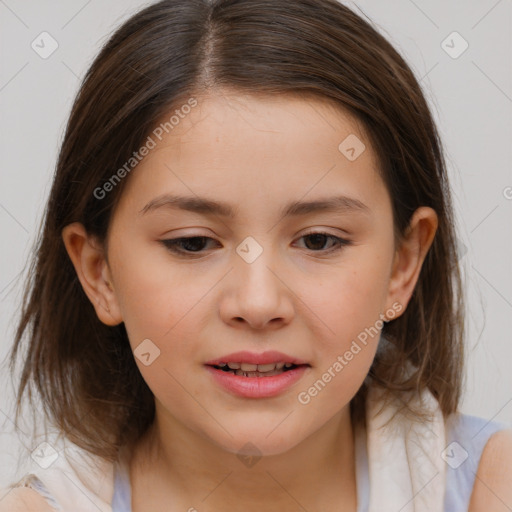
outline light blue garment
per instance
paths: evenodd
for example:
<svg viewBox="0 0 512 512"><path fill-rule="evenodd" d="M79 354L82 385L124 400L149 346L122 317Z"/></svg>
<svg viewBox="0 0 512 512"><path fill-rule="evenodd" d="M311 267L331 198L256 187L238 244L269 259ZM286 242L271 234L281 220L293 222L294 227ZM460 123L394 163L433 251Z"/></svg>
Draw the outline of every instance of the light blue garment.
<svg viewBox="0 0 512 512"><path fill-rule="evenodd" d="M446 460L450 461L447 465L447 487L444 504L444 512L456 512L468 510L472 491L480 459L484 448L491 435L500 430L508 429L511 427L501 423L488 421L481 418L467 415L455 415L447 420L447 441Z"/></svg>
<svg viewBox="0 0 512 512"><path fill-rule="evenodd" d="M126 465L122 465L116 464L114 467L114 491L112 503L112 512L131 512L131 491L129 475Z"/></svg>
<svg viewBox="0 0 512 512"><path fill-rule="evenodd" d="M468 510L471 495L480 458L486 443L493 433L511 427L496 422L492 422L473 416L459 414L451 416L446 422L447 436L447 450L445 456L447 461L446 490L444 505L444 512L459 512ZM362 436L356 436L355 452L356 456L356 471L358 506L358 512L368 512L370 490L366 444ZM131 495L129 478L126 468L120 466L116 466L113 500L112 504L113 512L131 512Z"/></svg>

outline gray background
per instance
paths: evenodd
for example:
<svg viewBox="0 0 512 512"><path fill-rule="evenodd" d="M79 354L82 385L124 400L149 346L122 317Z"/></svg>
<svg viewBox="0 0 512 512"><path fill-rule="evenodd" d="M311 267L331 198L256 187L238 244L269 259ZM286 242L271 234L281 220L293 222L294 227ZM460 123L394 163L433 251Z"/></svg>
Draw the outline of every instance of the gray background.
<svg viewBox="0 0 512 512"><path fill-rule="evenodd" d="M512 424L512 173L512 79L511 52L512 0L464 0L457 1L367 0L346 3L359 12L364 12L404 55L419 78L429 99L444 141L454 193L461 251L461 262L465 270L468 295L467 382L462 412ZM0 0L0 99L1 117L0 226L1 230L0 279L0 357L3 361L11 344L20 298L20 282L16 281L30 254L50 186L58 148L73 99L83 75L111 31L130 15L146 4L138 0L98 0L38 1ZM4 362L0 370L0 487L12 479L16 459L29 457L31 447L26 429L15 436L12 421L12 384ZM442 48L442 42L455 30L469 43L469 49L454 59ZM58 49L44 60L30 46L44 30L58 42ZM447 40L453 54L461 49L462 41L452 37Z"/></svg>

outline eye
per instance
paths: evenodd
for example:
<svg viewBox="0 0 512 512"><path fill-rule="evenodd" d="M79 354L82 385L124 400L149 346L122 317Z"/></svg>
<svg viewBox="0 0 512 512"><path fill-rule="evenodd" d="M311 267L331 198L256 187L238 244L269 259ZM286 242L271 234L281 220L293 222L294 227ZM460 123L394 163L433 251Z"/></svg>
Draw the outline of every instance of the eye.
<svg viewBox="0 0 512 512"><path fill-rule="evenodd" d="M199 236L193 237L182 237L173 239L161 240L160 242L169 250L177 254L185 256L201 255L204 251L205 246L210 242L215 242L219 245L215 240L209 237ZM310 242L305 244L306 248L314 252L329 253L340 250L343 246L350 245L351 241L323 232L312 232L302 236L299 240L304 239ZM325 249L324 246L329 239L332 243L329 248Z"/></svg>
<svg viewBox="0 0 512 512"><path fill-rule="evenodd" d="M329 253L340 250L343 247L351 244L351 241L323 232L311 232L302 236L300 239L308 240L311 242L305 244L307 248L315 252ZM334 243L327 249L322 249L324 246L327 240L330 240Z"/></svg>
<svg viewBox="0 0 512 512"><path fill-rule="evenodd" d="M199 254L204 251L201 250L204 246L207 241L216 241L210 237L198 236L193 237L182 237L173 239L161 240L161 242L166 248L175 253L184 255L197 253Z"/></svg>

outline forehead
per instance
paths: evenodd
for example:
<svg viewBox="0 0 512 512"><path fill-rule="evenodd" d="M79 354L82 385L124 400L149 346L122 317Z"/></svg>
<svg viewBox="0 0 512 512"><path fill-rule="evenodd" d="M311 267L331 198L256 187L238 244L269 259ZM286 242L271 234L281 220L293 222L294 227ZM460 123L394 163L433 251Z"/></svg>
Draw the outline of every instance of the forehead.
<svg viewBox="0 0 512 512"><path fill-rule="evenodd" d="M196 103L193 108L176 106L162 117L150 135L155 145L131 173L125 193L141 208L165 192L214 198L248 208L251 202L286 203L306 197L310 200L327 195L335 190L362 202L376 205L385 190L378 171L377 161L361 123L333 101L317 97L296 95L249 95L223 91L213 95L193 97ZM185 99L183 105L192 104Z"/></svg>
<svg viewBox="0 0 512 512"><path fill-rule="evenodd" d="M295 145L295 151L300 151L299 143L308 142L301 146L304 153L312 153L312 146L319 145L325 148L330 147L329 153L337 156L338 146L338 138L344 134L353 134L365 140L364 128L358 120L339 104L328 98L306 94L245 94L228 90L221 90L209 95L196 98L197 106L178 119L174 116L175 123L170 130L166 123L169 119L169 114L163 115L156 129L164 132L161 137L165 140L164 144L179 146L185 144L201 142L216 145L221 142L224 149L245 149L258 154L258 147L265 147L266 150L275 149L277 153L287 156L288 147ZM178 112L182 109L178 107L174 112Z"/></svg>

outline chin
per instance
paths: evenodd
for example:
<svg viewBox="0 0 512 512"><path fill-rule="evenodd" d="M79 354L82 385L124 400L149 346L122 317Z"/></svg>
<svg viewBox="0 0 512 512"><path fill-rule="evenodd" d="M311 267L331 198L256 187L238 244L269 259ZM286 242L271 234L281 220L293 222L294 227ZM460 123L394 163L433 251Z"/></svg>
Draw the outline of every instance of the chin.
<svg viewBox="0 0 512 512"><path fill-rule="evenodd" d="M276 432L269 435L279 422L277 422L272 429L257 429L253 426L244 431L239 427L236 431L230 430L232 437L228 435L222 437L224 439L218 439L209 438L223 450L241 457L258 457L279 455L285 453L299 443L302 439L298 437L296 439L292 436L287 434L284 430L278 433Z"/></svg>

